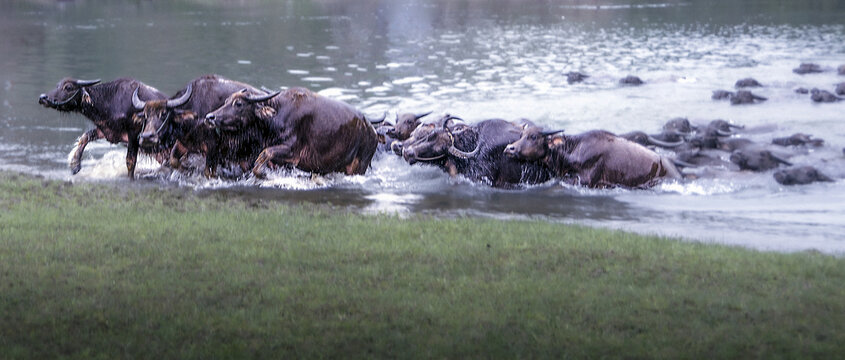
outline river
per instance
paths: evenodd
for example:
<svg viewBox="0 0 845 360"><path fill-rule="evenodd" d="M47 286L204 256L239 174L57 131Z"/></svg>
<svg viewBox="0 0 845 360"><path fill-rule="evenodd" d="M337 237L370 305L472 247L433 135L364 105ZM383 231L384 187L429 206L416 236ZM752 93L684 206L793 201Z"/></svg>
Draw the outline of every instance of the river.
<svg viewBox="0 0 845 360"><path fill-rule="evenodd" d="M128 184L123 159L126 147L101 141L88 145L80 174L70 176L67 161L75 139L93 125L79 114L61 114L36 104L38 95L53 88L62 77L113 79L130 75L171 95L200 74L212 73L270 89L301 86L349 103L368 114L429 111L458 115L470 122L495 117L509 119L524 118L571 134L597 128L620 133L638 129L656 133L669 118L684 117L699 125L719 118L747 126L742 136L762 142L801 131L826 140L821 148L791 150L791 162L816 166L837 181L789 187L774 182L772 171L760 173L725 172L695 180L665 183L650 190L585 190L553 182L520 190L499 190L449 177L438 169L406 163L396 156L378 155L366 176L328 176L320 180L301 173L274 173L267 181L248 180L233 182L166 173L150 160L141 161L140 184L176 184L202 196L211 193L294 202L326 203L362 212L529 219L590 225L775 251L816 251L845 254L845 103L817 104L793 90L799 87L831 90L844 79L835 69L845 62L845 3L838 1L554 1L478 0L288 1L30 1L0 2L0 168L77 181L102 181ZM746 107L709 99L713 90L733 88L734 81L751 76L766 86L752 90L769 100ZM819 63L826 72L801 76L790 71L803 62ZM620 77L637 75L647 83L638 87L620 86ZM582 83L568 84L566 72L579 71L591 75Z"/></svg>

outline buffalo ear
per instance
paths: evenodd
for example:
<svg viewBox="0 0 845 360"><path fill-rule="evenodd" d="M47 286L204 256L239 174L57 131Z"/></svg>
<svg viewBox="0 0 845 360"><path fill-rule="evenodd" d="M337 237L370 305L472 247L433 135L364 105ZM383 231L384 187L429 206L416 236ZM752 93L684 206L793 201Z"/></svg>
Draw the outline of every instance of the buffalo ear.
<svg viewBox="0 0 845 360"><path fill-rule="evenodd" d="M84 87L80 90L82 90L82 103L89 105L92 105L93 103L89 94L85 89Z"/></svg>
<svg viewBox="0 0 845 360"><path fill-rule="evenodd" d="M563 139L560 137L547 137L547 144L553 146L558 146L562 144L563 143Z"/></svg>
<svg viewBox="0 0 845 360"><path fill-rule="evenodd" d="M273 117L276 113L275 109L269 106L264 105L260 105L255 111L255 113L257 117L263 120L268 120Z"/></svg>

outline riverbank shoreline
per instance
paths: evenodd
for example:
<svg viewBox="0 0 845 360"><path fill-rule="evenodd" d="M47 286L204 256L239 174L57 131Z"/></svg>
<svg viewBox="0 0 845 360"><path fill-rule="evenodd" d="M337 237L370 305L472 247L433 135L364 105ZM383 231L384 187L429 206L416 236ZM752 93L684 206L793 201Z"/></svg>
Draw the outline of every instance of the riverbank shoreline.
<svg viewBox="0 0 845 360"><path fill-rule="evenodd" d="M256 199L230 199L221 194L201 196L177 189L59 181L0 171L0 317L0 353L5 358L108 358L131 357L169 358L404 357L438 358L475 357L833 357L845 353L844 259L811 251L787 254L645 236L610 230L534 221L467 218L443 219L426 216L359 215L351 211L313 204L294 205Z"/></svg>

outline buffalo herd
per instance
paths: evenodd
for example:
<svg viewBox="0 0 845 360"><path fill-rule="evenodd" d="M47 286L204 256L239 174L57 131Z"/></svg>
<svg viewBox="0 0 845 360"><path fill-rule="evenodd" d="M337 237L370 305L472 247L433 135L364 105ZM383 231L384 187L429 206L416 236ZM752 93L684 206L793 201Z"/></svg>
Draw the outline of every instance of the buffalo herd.
<svg viewBox="0 0 845 360"><path fill-rule="evenodd" d="M129 179L134 179L138 151L176 171L194 171L185 165L186 156L197 155L206 160L198 169L207 177L219 177L221 168L233 171L235 177L265 177L269 169L294 168L314 174L342 173L348 175L365 174L376 153L396 154L410 164L423 163L441 168L446 173L499 188L513 188L555 180L591 188L648 188L662 181L701 176L695 169L715 167L732 171L774 171L773 178L784 186L834 180L810 165L794 166L789 160L790 148L822 147L824 140L800 133L761 144L741 136L744 127L719 119L696 127L683 117L669 120L657 134L637 131L619 135L600 129L572 135L558 129L546 129L526 119L515 120L491 119L470 123L448 114L433 118L430 113L398 113L395 120L371 119L353 107L302 88L273 91L214 75L202 75L170 97L136 79L121 78L108 82L65 78L52 90L39 96L39 104L59 111L80 113L96 125L79 137L69 162L72 175L80 171L83 152L88 142L100 139L127 145L126 162ZM749 77L735 82L736 92L717 90L711 97L716 100L727 99L736 104L749 104L767 100L746 89L764 86ZM811 90L813 101L838 101L839 97L821 89ZM803 64L793 71L802 74L823 71L817 64ZM566 73L569 83L582 81L588 75L574 72ZM640 78L629 76L619 81L624 85L642 85Z"/></svg>

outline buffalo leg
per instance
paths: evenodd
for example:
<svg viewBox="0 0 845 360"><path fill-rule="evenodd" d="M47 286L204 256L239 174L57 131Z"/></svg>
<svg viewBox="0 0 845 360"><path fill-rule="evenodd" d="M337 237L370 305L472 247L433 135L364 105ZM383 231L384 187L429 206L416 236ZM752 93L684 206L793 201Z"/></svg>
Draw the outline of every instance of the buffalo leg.
<svg viewBox="0 0 845 360"><path fill-rule="evenodd" d="M103 134L99 130L95 128L82 134L78 139L76 145L76 149L73 155L69 165L71 169L71 174L74 175L78 173L81 169L81 161L84 149L90 141L95 141L104 138Z"/></svg>
<svg viewBox="0 0 845 360"><path fill-rule="evenodd" d="M181 168L181 158L189 151L181 142L177 141L171 150L169 159L169 163L172 168L178 170Z"/></svg>
<svg viewBox="0 0 845 360"><path fill-rule="evenodd" d="M286 145L277 145L264 149L255 161L252 171L257 178L266 178L266 168L271 164L279 165L286 163L290 163L293 158L290 147Z"/></svg>
<svg viewBox="0 0 845 360"><path fill-rule="evenodd" d="M128 176L130 180L134 180L134 175L139 147L137 136L135 137L130 136L127 149L126 164L128 172Z"/></svg>

